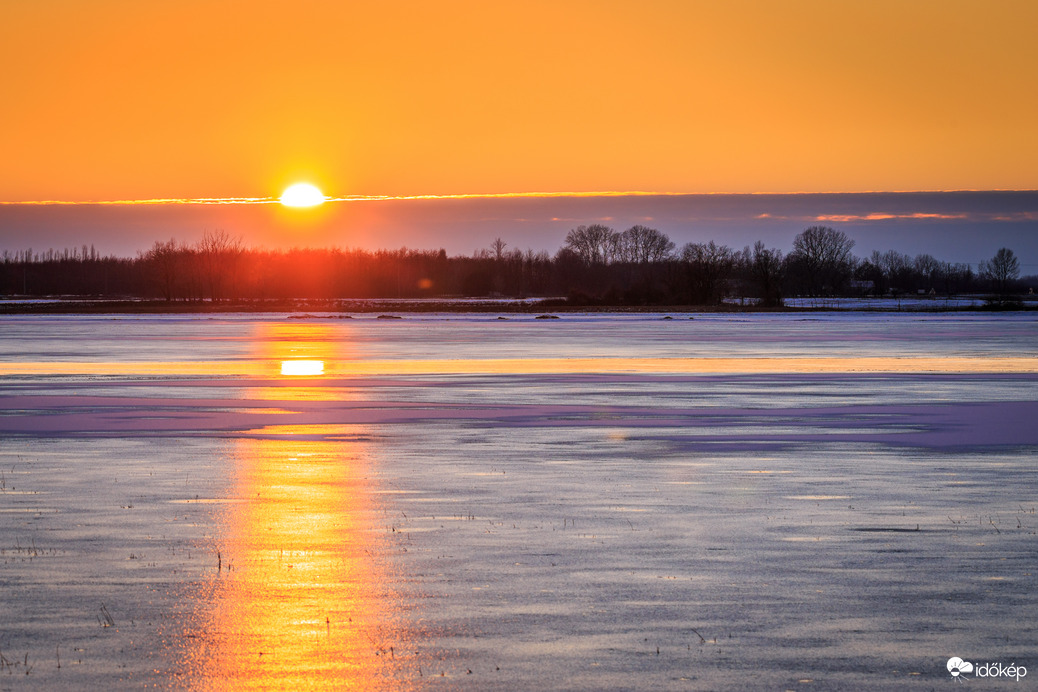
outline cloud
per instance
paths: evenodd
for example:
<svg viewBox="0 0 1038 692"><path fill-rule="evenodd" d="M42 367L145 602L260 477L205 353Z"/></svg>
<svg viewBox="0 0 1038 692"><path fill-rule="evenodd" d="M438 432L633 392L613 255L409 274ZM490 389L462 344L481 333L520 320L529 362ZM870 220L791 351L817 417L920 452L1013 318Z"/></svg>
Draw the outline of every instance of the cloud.
<svg viewBox="0 0 1038 692"><path fill-rule="evenodd" d="M995 221L1010 222L1019 222L1038 221L1038 212L1019 212L1015 213L991 215L990 219Z"/></svg>
<svg viewBox="0 0 1038 692"><path fill-rule="evenodd" d="M927 212L903 213L894 213L875 212L866 214L829 214L815 216L815 220L822 222L847 223L875 221L898 220L965 220L970 218L969 214L963 213L947 214ZM763 215L757 218L770 217L770 215Z"/></svg>
<svg viewBox="0 0 1038 692"><path fill-rule="evenodd" d="M690 193L671 192L623 191L555 192L532 192L442 194L438 195L356 195L325 198L325 202L380 202L454 200L561 199L598 198L691 197ZM273 197L229 197L225 198L158 198L127 200L90 200L86 201L64 200L0 201L0 205L23 206L130 205L242 205L279 203L280 199Z"/></svg>
<svg viewBox="0 0 1038 692"><path fill-rule="evenodd" d="M278 198L268 197L259 198L237 197L228 198L159 198L132 200L69 201L65 200L45 200L12 202L8 201L0 202L0 205L17 206L75 206L84 205L125 206L148 205L156 206L167 205L225 205L266 204L279 203Z"/></svg>

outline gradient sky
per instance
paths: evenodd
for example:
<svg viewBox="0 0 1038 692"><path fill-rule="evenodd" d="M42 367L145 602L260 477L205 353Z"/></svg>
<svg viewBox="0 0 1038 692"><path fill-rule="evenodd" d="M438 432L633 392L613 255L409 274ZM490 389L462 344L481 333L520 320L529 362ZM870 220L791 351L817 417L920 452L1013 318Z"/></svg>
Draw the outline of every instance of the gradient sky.
<svg viewBox="0 0 1038 692"><path fill-rule="evenodd" d="M2 4L0 59L5 68L0 189L5 201L275 196L295 178L310 179L331 195L392 195L620 190L667 192L771 192L1038 188L1038 89L1037 3L1026 1L695 1L345 2L338 0L248 1L37 0Z"/></svg>
<svg viewBox="0 0 1038 692"><path fill-rule="evenodd" d="M0 202L276 197L291 181L308 180L335 197L634 191L661 193L723 193L1038 189L1038 93L1033 84L1038 72L1038 3L1030 1L691 1L405 2L157 0L34 0L0 5L0 60L6 66L0 120ZM341 220L339 245L357 245L366 228ZM2 225L0 246L17 246L18 228ZM298 224L285 222L283 243L292 244ZM427 246L450 244L431 237Z"/></svg>

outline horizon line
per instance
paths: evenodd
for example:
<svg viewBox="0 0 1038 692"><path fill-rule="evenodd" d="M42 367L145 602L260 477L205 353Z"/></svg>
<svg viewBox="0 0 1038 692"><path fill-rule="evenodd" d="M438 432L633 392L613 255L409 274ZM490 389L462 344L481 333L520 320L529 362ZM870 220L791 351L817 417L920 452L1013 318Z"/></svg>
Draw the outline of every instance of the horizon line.
<svg viewBox="0 0 1038 692"><path fill-rule="evenodd" d="M590 191L478 193L395 195L364 195L326 196L323 203L443 200L498 199L521 199L640 197L780 196L905 194L944 194L998 192L1015 192L1019 193L1038 192L1038 189L994 188L989 189L965 188L944 190L876 190L854 191L730 192L617 191ZM0 201L0 206L83 206L188 205L235 205L280 204L279 197L182 198L158 198L102 200L46 200Z"/></svg>

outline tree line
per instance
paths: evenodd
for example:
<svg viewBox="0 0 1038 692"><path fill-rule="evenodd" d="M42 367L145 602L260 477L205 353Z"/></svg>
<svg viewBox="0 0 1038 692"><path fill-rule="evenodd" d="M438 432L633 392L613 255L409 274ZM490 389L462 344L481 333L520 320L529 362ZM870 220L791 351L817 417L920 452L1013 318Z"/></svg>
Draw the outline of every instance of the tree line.
<svg viewBox="0 0 1038 692"><path fill-rule="evenodd" d="M489 297L565 297L574 305L715 305L730 297L745 298L762 307L778 307L789 296L896 296L906 294L950 295L983 292L1005 297L1027 288L1020 280L1020 264L1011 249L1003 248L976 266L941 261L928 254L911 256L892 250L862 258L852 255L854 241L841 231L825 226L811 226L795 236L788 254L759 242L738 250L714 241L677 246L665 233L639 224L621 232L599 223L572 228L557 253L518 249L499 238L468 256L448 256L445 250L368 250L333 248L276 250L246 247L242 239L220 231L206 232L199 242L159 241L133 258L103 257L87 246L61 252L5 251L0 262L0 294L33 296L60 295L136 297L174 301L222 301L245 300Z"/></svg>

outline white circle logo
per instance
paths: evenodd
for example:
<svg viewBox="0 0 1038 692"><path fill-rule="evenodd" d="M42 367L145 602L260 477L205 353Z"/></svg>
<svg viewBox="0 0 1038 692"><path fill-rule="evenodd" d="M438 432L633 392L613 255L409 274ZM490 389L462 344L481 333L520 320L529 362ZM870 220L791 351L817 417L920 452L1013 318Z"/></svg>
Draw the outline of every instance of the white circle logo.
<svg viewBox="0 0 1038 692"><path fill-rule="evenodd" d="M958 657L951 657L947 663L947 668L951 675L956 678L963 673L971 673L974 669L973 664Z"/></svg>

